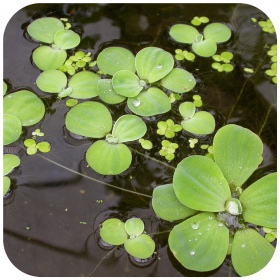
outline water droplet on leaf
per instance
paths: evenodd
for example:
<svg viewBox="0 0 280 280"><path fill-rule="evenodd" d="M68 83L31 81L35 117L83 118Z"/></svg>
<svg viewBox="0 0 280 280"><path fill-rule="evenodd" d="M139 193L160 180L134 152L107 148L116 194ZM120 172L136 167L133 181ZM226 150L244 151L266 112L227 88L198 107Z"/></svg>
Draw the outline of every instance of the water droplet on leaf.
<svg viewBox="0 0 280 280"><path fill-rule="evenodd" d="M156 67L157 69L161 69L162 67L161 63L160 65L159 63Z"/></svg>
<svg viewBox="0 0 280 280"><path fill-rule="evenodd" d="M241 247L244 248L245 246L245 244L242 244Z"/></svg>
<svg viewBox="0 0 280 280"><path fill-rule="evenodd" d="M195 255L195 251L193 249L191 252L190 250L190 255Z"/></svg>
<svg viewBox="0 0 280 280"><path fill-rule="evenodd" d="M132 103L134 107L135 107L139 106L141 102L139 101L141 100L135 99L137 100L133 100Z"/></svg>
<svg viewBox="0 0 280 280"><path fill-rule="evenodd" d="M195 230L199 228L199 224L197 223L192 223L191 225L192 229L196 229Z"/></svg>

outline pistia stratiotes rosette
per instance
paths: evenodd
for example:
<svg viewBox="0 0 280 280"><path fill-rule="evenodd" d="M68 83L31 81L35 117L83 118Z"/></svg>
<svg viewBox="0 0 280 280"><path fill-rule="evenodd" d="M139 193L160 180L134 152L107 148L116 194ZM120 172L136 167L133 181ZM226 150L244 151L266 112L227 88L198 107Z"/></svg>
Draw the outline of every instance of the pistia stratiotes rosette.
<svg viewBox="0 0 280 280"><path fill-rule="evenodd" d="M181 264L188 269L198 271L207 271L212 270L220 266L231 248L232 263L237 273L241 276L251 275L262 269L270 261L276 249L257 231L257 226L263 226L275 229L277 225L276 196L277 187L276 180L276 172L266 175L255 182L242 191L242 186L257 168L262 161L263 144L258 136L246 128L231 124L220 128L214 137L213 145L214 160L204 156L190 156L181 161L175 170L173 178L173 184L160 186L154 189L152 204L154 211L160 218L171 221L192 217L175 226L169 236L169 245L172 253Z"/></svg>
<svg viewBox="0 0 280 280"><path fill-rule="evenodd" d="M102 72L113 77L102 79L98 82L98 94L101 100L109 104L117 104L123 101L127 98L127 104L130 110L134 113L141 116L151 116L168 112L172 108L167 95L158 86L163 87L168 90L178 93L184 93L193 89L196 83L196 81L192 74L185 70L178 68L174 68L174 60L171 54L160 48L154 47L147 47L139 51L135 57L128 49L120 47L110 47L105 49L97 56L97 65Z"/></svg>

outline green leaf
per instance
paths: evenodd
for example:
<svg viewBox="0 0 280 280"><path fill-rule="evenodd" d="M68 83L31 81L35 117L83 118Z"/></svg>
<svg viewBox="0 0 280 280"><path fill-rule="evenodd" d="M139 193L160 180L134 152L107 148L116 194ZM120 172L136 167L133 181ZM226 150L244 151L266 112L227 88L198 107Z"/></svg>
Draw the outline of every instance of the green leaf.
<svg viewBox="0 0 280 280"><path fill-rule="evenodd" d="M127 252L131 255L137 258L142 259L146 259L150 257L151 257L154 252L155 248L155 244L151 237L146 234L142 234L133 239L127 239L124 244L124 247Z"/></svg>
<svg viewBox="0 0 280 280"><path fill-rule="evenodd" d="M8 87L6 83L5 82L4 80L3 85L3 95L5 95L8 89Z"/></svg>
<svg viewBox="0 0 280 280"><path fill-rule="evenodd" d="M137 75L132 72L128 70L120 70L113 75L112 82L113 87L116 92L121 95L127 97L134 97L138 95L143 88L144 87L140 85L140 81Z"/></svg>
<svg viewBox="0 0 280 280"><path fill-rule="evenodd" d="M119 174L128 169L131 163L132 159L132 155L129 149L126 145L122 144L111 144L103 140L98 140L92 144L86 153L86 159L91 168L97 172L103 175L115 175Z"/></svg>
<svg viewBox="0 0 280 280"><path fill-rule="evenodd" d="M3 196L5 196L7 192L8 192L10 188L11 182L10 178L6 176L4 176L3 179Z"/></svg>
<svg viewBox="0 0 280 280"><path fill-rule="evenodd" d="M157 88L153 87L152 87L147 90L148 91L143 91L136 97L132 98L128 98L127 105L128 103L128 108L134 113L141 116L151 116L160 114L168 112L171 108L171 104L168 97L167 96L164 92Z"/></svg>
<svg viewBox="0 0 280 280"><path fill-rule="evenodd" d="M55 46L59 46L60 49L64 50L71 49L79 45L80 41L80 36L76 33L71 30L61 30L56 33L54 37L54 42Z"/></svg>
<svg viewBox="0 0 280 280"><path fill-rule="evenodd" d="M107 48L106 48L98 55L97 60L97 64L100 70L105 73L113 76L115 73L121 70L128 70L134 73L136 72L135 65L135 58L133 54L128 50L124 48L120 47L109 47Z"/></svg>
<svg viewBox="0 0 280 280"><path fill-rule="evenodd" d="M239 230L235 233L232 246L232 250L231 257L233 266L237 273L241 276L246 276L254 274L262 269L268 264L272 257L274 253L275 249L269 242L253 229L248 228L244 230Z"/></svg>
<svg viewBox="0 0 280 280"><path fill-rule="evenodd" d="M227 253L229 242L229 229L216 219L215 214L206 212L194 216L181 223L173 228L169 236L168 242L171 251L177 260L187 269L197 271L209 271L215 269L223 263Z"/></svg>
<svg viewBox="0 0 280 280"><path fill-rule="evenodd" d="M45 113L45 108L44 104L38 96L31 92L27 90L21 90L16 92L15 92L5 96L4 99L4 114L10 114L16 116L21 122L22 126L30 126L35 124L39 122L43 117Z"/></svg>
<svg viewBox="0 0 280 280"><path fill-rule="evenodd" d="M191 133L201 135L205 135L213 133L215 129L215 121L214 117L209 113L204 111L200 111L196 113L195 113L192 118L185 120L182 121L181 124L184 130L185 130Z"/></svg>
<svg viewBox="0 0 280 280"><path fill-rule="evenodd" d="M194 116L196 109L196 108L193 102L184 102L180 104L179 109L180 114L183 116L184 120L186 120L192 118Z"/></svg>
<svg viewBox="0 0 280 280"><path fill-rule="evenodd" d="M207 157L201 156L189 156L180 162L175 170L173 178L173 185L175 193L180 202L190 208L202 211L219 212L225 210L225 202L231 198L231 193L227 182L217 164Z"/></svg>
<svg viewBox="0 0 280 280"><path fill-rule="evenodd" d="M55 34L59 31L64 30L64 25L59 19L51 17L43 17L45 18L41 18L37 19L30 24L28 25L27 30L28 34L34 39L41 42L50 44L53 43L54 38Z"/></svg>
<svg viewBox="0 0 280 280"><path fill-rule="evenodd" d="M81 99L86 99L96 97L98 94L97 88L97 84L100 79L99 76L92 72L88 71L83 71L73 75L68 84L69 87L72 88L72 91L69 97Z"/></svg>
<svg viewBox="0 0 280 280"><path fill-rule="evenodd" d="M213 140L213 150L215 162L218 164L230 186L239 187L244 183L257 168L262 161L263 144L260 138L250 130L234 124L229 124L218 130Z"/></svg>
<svg viewBox="0 0 280 280"><path fill-rule="evenodd" d="M4 114L3 117L3 144L6 145L10 144L16 141L20 136L22 131L22 127L21 122L16 116L8 114Z"/></svg>
<svg viewBox="0 0 280 280"><path fill-rule="evenodd" d="M142 137L140 140L139 138L139 143L140 143L143 149L149 150L153 148L153 145L151 141L143 139Z"/></svg>
<svg viewBox="0 0 280 280"><path fill-rule="evenodd" d="M27 148L27 154L29 155L33 155L37 153L37 149L36 146L31 146Z"/></svg>
<svg viewBox="0 0 280 280"><path fill-rule="evenodd" d="M65 50L54 49L48 46L41 46L37 48L36 48L32 54L32 58L35 64L40 70L44 71L48 70L57 69L63 65L67 57L67 54Z"/></svg>
<svg viewBox="0 0 280 280"><path fill-rule="evenodd" d="M126 99L126 97L118 94L113 88L112 85L111 79L100 79L97 84L97 89L98 95L102 101L103 101L108 104L116 104L120 103Z"/></svg>
<svg viewBox="0 0 280 280"><path fill-rule="evenodd" d="M124 115L119 118L114 125L113 129L112 134L115 138L118 138L118 142L121 143L137 140L143 136L144 136L147 130L147 126L146 125L140 117L133 115L131 115L127 114L129 115Z"/></svg>
<svg viewBox="0 0 280 280"><path fill-rule="evenodd" d="M174 65L174 61L172 55L168 52L167 52L160 48L152 47L146 47L137 53L135 60L135 64L137 72L140 78L141 79L146 81L149 83L153 83L160 80L164 77L172 70Z"/></svg>
<svg viewBox="0 0 280 280"><path fill-rule="evenodd" d="M126 232L125 229L124 223L120 220L115 218L111 218L107 220L106 220L101 224L100 233L101 238L107 243L113 245L122 245L128 237Z"/></svg>
<svg viewBox="0 0 280 280"><path fill-rule="evenodd" d="M78 104L78 100L76 99L70 99L66 101L66 106L71 107L76 106L74 105Z"/></svg>
<svg viewBox="0 0 280 280"><path fill-rule="evenodd" d="M49 143L45 141L41 142L36 145L36 147L40 152L45 153L49 152L51 149L50 143Z"/></svg>
<svg viewBox="0 0 280 280"><path fill-rule="evenodd" d="M143 233L144 229L144 225L143 221L139 218L131 218L125 222L125 229L127 233L130 237L131 238L136 238L134 237L138 236Z"/></svg>
<svg viewBox="0 0 280 280"><path fill-rule="evenodd" d="M58 70L46 70L39 75L36 81L36 83L39 89L45 92L52 93L56 93L58 94L62 92L66 87L67 83L67 79L66 75L62 72Z"/></svg>
<svg viewBox="0 0 280 280"><path fill-rule="evenodd" d="M26 139L24 142L24 146L29 147L35 147L36 145L36 141L33 139Z"/></svg>
<svg viewBox="0 0 280 280"><path fill-rule="evenodd" d="M219 23L212 23L208 25L207 25L204 30L203 32L205 39L210 39L217 43L221 43L225 42L229 40L231 36L231 31L225 24Z"/></svg>
<svg viewBox="0 0 280 280"><path fill-rule="evenodd" d="M215 42L211 39L206 39L198 42L194 42L192 45L192 50L198 55L202 57L209 57L213 56L216 52L217 50L217 46Z"/></svg>
<svg viewBox="0 0 280 280"><path fill-rule="evenodd" d="M171 70L171 71L168 75L164 77L161 81L162 86L168 89L177 93L183 93L188 92L194 88L196 84L196 81L193 75L187 71L179 68L175 68Z"/></svg>
<svg viewBox="0 0 280 280"><path fill-rule="evenodd" d="M20 165L20 160L18 156L11 154L4 154L3 157L3 175L7 175L8 174L15 168Z"/></svg>
<svg viewBox="0 0 280 280"><path fill-rule="evenodd" d="M242 192L239 199L241 201L243 208L243 217L245 221L251 223L262 226L276 228L277 226L277 173L272 173L265 176L254 183Z"/></svg>
<svg viewBox="0 0 280 280"><path fill-rule="evenodd" d="M66 116L65 123L68 130L76 134L88 137L96 138L100 138L104 137L111 131L112 125L112 119L111 115L109 111L103 104L96 102L90 101L86 101L88 102L81 103L77 105L70 109Z"/></svg>
<svg viewBox="0 0 280 280"><path fill-rule="evenodd" d="M158 217L164 220L169 221L174 221L187 218L188 217L196 213L197 213L197 211L189 208L183 204L179 201L175 194L174 189L172 184L165 184L167 185L162 185L157 187L153 190L152 205L154 211Z"/></svg>
<svg viewBox="0 0 280 280"><path fill-rule="evenodd" d="M172 26L169 32L170 36L176 41L182 43L192 44L195 40L196 39L196 35L199 34L199 33L196 28L193 27L189 25L183 24L176 24Z"/></svg>

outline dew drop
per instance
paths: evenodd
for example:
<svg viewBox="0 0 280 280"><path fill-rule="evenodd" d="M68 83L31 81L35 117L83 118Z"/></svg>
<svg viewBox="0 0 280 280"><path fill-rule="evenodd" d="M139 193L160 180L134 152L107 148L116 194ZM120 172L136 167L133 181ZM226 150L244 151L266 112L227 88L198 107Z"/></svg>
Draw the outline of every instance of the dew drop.
<svg viewBox="0 0 280 280"><path fill-rule="evenodd" d="M191 226L191 228L195 230L199 228L199 224L197 223L192 223Z"/></svg>
<svg viewBox="0 0 280 280"><path fill-rule="evenodd" d="M209 216L208 219L211 220L214 218L211 216Z"/></svg>
<svg viewBox="0 0 280 280"><path fill-rule="evenodd" d="M162 67L161 63L160 65L159 63L156 67L157 69L161 69Z"/></svg>
<svg viewBox="0 0 280 280"><path fill-rule="evenodd" d="M195 255L195 251L193 249L191 252L190 250L190 255Z"/></svg>
<svg viewBox="0 0 280 280"><path fill-rule="evenodd" d="M241 247L244 248L245 246L245 244L242 244Z"/></svg>
<svg viewBox="0 0 280 280"><path fill-rule="evenodd" d="M141 103L140 100L136 99L137 100L133 100L132 103L132 104L134 107L138 107L140 104Z"/></svg>
<svg viewBox="0 0 280 280"><path fill-rule="evenodd" d="M113 90L109 89L109 93L110 92Z"/></svg>
<svg viewBox="0 0 280 280"><path fill-rule="evenodd" d="M193 81L191 80L193 79L189 79L189 82Z"/></svg>
<svg viewBox="0 0 280 280"><path fill-rule="evenodd" d="M199 232L199 235L202 235L202 232Z"/></svg>

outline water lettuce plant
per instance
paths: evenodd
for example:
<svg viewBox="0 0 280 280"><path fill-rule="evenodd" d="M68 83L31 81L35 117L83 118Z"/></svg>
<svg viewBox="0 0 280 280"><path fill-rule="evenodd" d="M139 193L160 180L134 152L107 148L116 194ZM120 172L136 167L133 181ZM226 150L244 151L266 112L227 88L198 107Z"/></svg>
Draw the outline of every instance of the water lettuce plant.
<svg viewBox="0 0 280 280"><path fill-rule="evenodd" d="M276 228L277 217L276 204L276 172L266 175L245 188L247 180L257 168L262 160L263 145L259 137L250 130L233 124L229 124L219 129L214 137L213 144L214 160L204 156L190 156L182 160L176 168L173 178L173 184L160 186L154 189L152 204L154 211L159 217L168 221L174 221L189 218L173 227L168 240L171 251L177 260L187 269L199 271L207 271L212 270L220 266L231 248L231 256L233 267L240 276L250 275L262 269L271 259L275 249L258 231L258 226Z"/></svg>
<svg viewBox="0 0 280 280"><path fill-rule="evenodd" d="M170 35L175 41L180 43L191 44L193 52L198 55L204 57L211 57L216 53L217 49L217 44L225 42L229 40L231 36L231 31L225 24L219 23L211 23L206 26L203 31L203 34L200 34L196 28L190 25L184 24L176 24L171 27L169 33Z"/></svg>
<svg viewBox="0 0 280 280"><path fill-rule="evenodd" d="M118 246L123 245L128 254L136 258L142 259L146 259L152 256L155 250L155 244L152 238L144 232L144 224L142 220L138 218L132 218L128 219L125 223L120 220L116 218L109 218L102 223L100 227L100 235L103 240L108 244Z"/></svg>
<svg viewBox="0 0 280 280"><path fill-rule="evenodd" d="M3 157L3 195L5 196L9 190L10 189L11 181L9 177L7 175L12 172L14 168L18 167L20 164L20 159L18 156L11 154L4 154Z"/></svg>

